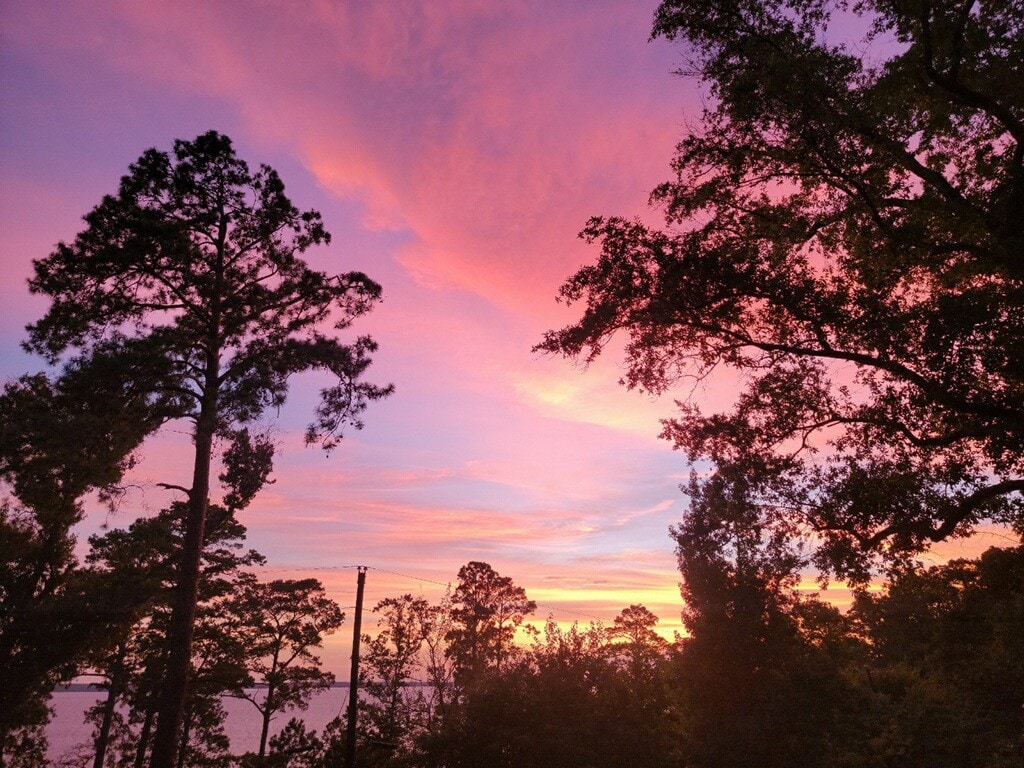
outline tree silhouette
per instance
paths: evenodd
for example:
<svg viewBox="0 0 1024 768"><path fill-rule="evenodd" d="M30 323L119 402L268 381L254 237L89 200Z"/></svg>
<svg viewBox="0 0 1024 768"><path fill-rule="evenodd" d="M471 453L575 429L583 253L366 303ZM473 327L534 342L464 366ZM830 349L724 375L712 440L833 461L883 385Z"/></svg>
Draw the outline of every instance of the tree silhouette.
<svg viewBox="0 0 1024 768"><path fill-rule="evenodd" d="M363 635L366 650L360 675L360 685L371 699L362 704L364 729L370 737L391 752L407 752L418 712L428 704L419 689L411 694L405 688L421 665L420 652L434 619L435 611L425 598L405 594L397 598L387 598L377 603L373 612L379 616L377 633L375 637Z"/></svg>
<svg viewBox="0 0 1024 768"><path fill-rule="evenodd" d="M829 636L821 629L839 613L796 590L803 561L786 536L771 533L759 521L762 511L749 500L750 486L715 476L705 483L692 480L689 492L693 500L683 522L673 530L682 577L683 619L690 633L678 648L675 685L682 712L681 750L694 768L817 766L838 765L848 746L843 707L849 699L838 656L834 656L828 643L812 641L815 636Z"/></svg>
<svg viewBox="0 0 1024 768"><path fill-rule="evenodd" d="M456 675L464 683L492 666L500 671L503 662L513 654L515 630L536 607L536 602L527 599L525 590L515 585L510 577L501 576L487 563L472 560L458 571L458 584L453 595L451 612L453 625L448 634L448 653L454 662Z"/></svg>
<svg viewBox="0 0 1024 768"><path fill-rule="evenodd" d="M86 227L71 244L60 243L50 256L36 261L30 289L52 299L47 315L29 327L28 347L54 362L71 352L71 364L90 371L99 368L127 390L161 405L160 418L144 422L153 430L168 417L191 420L195 461L190 483L167 483L188 495L188 507L177 596L168 633L169 658L154 745L152 768L173 768L187 682L215 436L237 436L237 427L284 403L289 376L305 370L322 370L337 379L324 390L306 441L333 447L345 426L361 427L360 415L368 402L388 395L391 390L360 381L376 345L366 336L346 345L324 328L345 329L380 298L380 287L359 272L332 276L309 268L299 256L310 247L330 242L317 212L300 212L288 199L277 173L264 165L254 172L236 154L229 138L211 131L191 141L176 141L172 155L153 149L146 151L122 179L117 195L107 196L85 217Z"/></svg>
<svg viewBox="0 0 1024 768"><path fill-rule="evenodd" d="M709 415L686 403L661 434L690 455L765 480L758 501L772 509L778 525L810 529L823 537L818 566L864 580L874 560L899 561L941 539L968 534L980 520L1021 524L1024 483L1024 273L1020 256L1024 248L1024 26L1018 6L1004 3L863 2L851 5L815 0L716 0L702 4L670 0L658 9L653 33L687 43L688 70L706 85L711 98L700 122L680 141L673 165L676 177L652 195L667 217L664 231L620 218L592 219L581 234L601 244L601 255L562 285L561 299L585 306L578 323L547 334L538 348L591 362L617 332L626 335L624 384L659 394L684 380L704 381L718 369L731 368L743 385L731 411ZM843 30L870 28L866 41L843 42Z"/></svg>
<svg viewBox="0 0 1024 768"><path fill-rule="evenodd" d="M649 684L655 667L663 660L668 644L654 629L660 619L644 606L635 604L624 609L614 618L612 626L608 630L608 635L613 645L611 650L622 655L632 679L639 685Z"/></svg>
<svg viewBox="0 0 1024 768"><path fill-rule="evenodd" d="M232 695L249 700L261 715L261 733L256 765L263 767L271 719L278 713L292 708L305 709L313 693L328 688L334 681L333 674L322 670L315 650L321 647L323 635L333 633L341 626L344 616L337 604L328 597L317 579L279 580L263 583L250 579L244 583L230 602L233 630L244 649L244 663L250 675L232 687ZM255 681L265 686L254 691L249 688Z"/></svg>
<svg viewBox="0 0 1024 768"><path fill-rule="evenodd" d="M124 761L132 757L132 765L141 768L152 746L152 727L168 656L166 637L182 542L187 506L179 501L152 517L138 519L126 529L116 529L90 539L91 550L86 559L91 571L103 575L105 587L123 603L127 621L120 624L105 644L94 647L90 667L104 676L108 697L98 717L95 749L97 765L107 750L103 724L114 717L113 705L120 704L130 720L118 747ZM222 694L245 679L244 646L235 627L234 616L224 607L224 601L249 574L240 569L261 565L265 560L255 551L242 549L246 531L230 510L212 504L204 536L195 636L190 661L190 677L183 714L183 726L179 742L179 763L198 764L227 748L222 727L224 712L220 702Z"/></svg>
<svg viewBox="0 0 1024 768"><path fill-rule="evenodd" d="M5 497L0 507L0 759L13 748L28 755L27 736L17 738L17 747L8 741L16 729L38 725L49 719L45 700L58 681L74 674L89 652L123 617L119 601L109 599L95 579L78 568L72 527L83 518L82 497L94 491L109 502L124 472L131 464L130 454L153 424L152 417L159 406L146 398L137 398L99 369L72 365L55 381L39 373L9 382L0 395L0 479Z"/></svg>
<svg viewBox="0 0 1024 768"><path fill-rule="evenodd" d="M874 672L863 684L875 705L860 733L871 735L875 752L892 754L894 763L998 767L1020 764L1024 750L1024 547L989 550L976 560L955 560L943 565L901 573L880 592L859 594L850 613L859 630L870 642Z"/></svg>

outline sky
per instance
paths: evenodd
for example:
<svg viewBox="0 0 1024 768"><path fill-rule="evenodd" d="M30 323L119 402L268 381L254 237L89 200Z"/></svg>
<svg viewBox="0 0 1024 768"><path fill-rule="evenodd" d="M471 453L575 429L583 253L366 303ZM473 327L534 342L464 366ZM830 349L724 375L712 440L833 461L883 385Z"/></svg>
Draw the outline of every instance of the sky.
<svg viewBox="0 0 1024 768"><path fill-rule="evenodd" d="M333 244L306 253L310 264L329 273L361 269L384 286L384 302L352 330L371 334L381 345L368 378L396 387L393 397L368 409L364 431L350 433L330 456L301 442L323 380L311 375L294 379L286 408L266 418L279 446L273 484L242 514L250 545L268 557L267 577L317 576L352 616L357 565L369 566L365 604L409 591L436 600L467 561L485 561L523 587L539 605L536 618L606 622L631 603L643 603L660 616L666 633L679 628L679 579L668 531L687 503L678 487L691 471L684 457L658 438L658 418L672 414L671 396L658 400L619 388L617 360L610 358L586 370L530 351L547 329L570 323L575 313L554 300L561 281L598 254L576 236L592 214L648 215L647 194L669 175L668 163L686 120L700 114L696 88L673 73L683 59L678 45L648 39L655 3L602 0L589 3L467 0L460 2L22 2L0 2L0 256L3 260L0 375L6 380L43 366L18 348L26 325L45 312L46 301L27 292L31 263L83 229L82 219L144 150L214 129L231 136L241 158L277 168L295 205L321 211ZM79 534L127 525L139 515L155 513L175 497L156 484L188 479L190 445L184 429L170 428L149 441L126 495L113 515L94 503ZM350 622L327 645L324 660L344 678Z"/></svg>
<svg viewBox="0 0 1024 768"><path fill-rule="evenodd" d="M310 265L329 272L364 271L384 286L384 302L353 329L381 344L369 379L397 388L390 400L370 406L364 431L351 433L330 456L301 442L322 378L295 378L287 406L265 419L279 446L273 482L242 515L252 546L268 557L268 578L317 577L352 616L357 565L368 566L366 605L407 592L437 600L465 562L482 560L512 579L539 603L536 619L609 623L624 607L641 602L659 616L664 633L680 629L679 578L668 528L683 514L689 463L658 436L658 419L673 414L673 397L693 396L698 403L727 402L730 392L715 387L653 398L621 388L614 354L586 369L532 352L545 330L570 323L577 312L554 301L560 283L598 253L576 236L591 215L657 216L646 205L650 189L670 176L669 159L686 126L701 116L698 85L677 75L686 53L677 43L649 39L654 0L457 0L279 0L227 1L0 0L0 377L6 380L43 365L20 350L25 324L39 318L47 304L26 291L32 263L81 230L82 219L147 147L162 149L211 129L230 135L241 158L277 168L295 205L320 210L334 242L306 254ZM150 440L115 513L91 504L80 537L157 512L175 498L156 483L188 484L188 431L171 427ZM349 622L324 650L327 666L347 680Z"/></svg>

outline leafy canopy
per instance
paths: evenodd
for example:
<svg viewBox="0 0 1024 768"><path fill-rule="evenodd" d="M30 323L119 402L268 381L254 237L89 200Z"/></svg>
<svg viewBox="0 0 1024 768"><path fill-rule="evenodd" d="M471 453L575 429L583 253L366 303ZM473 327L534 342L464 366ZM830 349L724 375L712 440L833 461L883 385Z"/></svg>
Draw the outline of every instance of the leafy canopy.
<svg viewBox="0 0 1024 768"><path fill-rule="evenodd" d="M539 349L590 362L616 333L625 333L626 385L659 394L688 379L701 382L723 367L743 382L730 411L708 414L689 402L664 423L663 436L695 459L705 458L761 487L760 499L784 525L799 525L820 537L819 567L863 579L876 555L896 561L947 537L966 535L985 519L1021 525L1024 482L1024 59L1024 13L1019 3L868 0L854 4L806 0L713 0L707 3L663 2L655 17L654 35L684 41L689 73L703 81L710 98L699 123L680 141L673 163L675 178L652 193L667 222L661 230L616 217L591 219L581 236L601 245L601 256L562 285L561 300L584 305L579 322L547 333Z"/></svg>

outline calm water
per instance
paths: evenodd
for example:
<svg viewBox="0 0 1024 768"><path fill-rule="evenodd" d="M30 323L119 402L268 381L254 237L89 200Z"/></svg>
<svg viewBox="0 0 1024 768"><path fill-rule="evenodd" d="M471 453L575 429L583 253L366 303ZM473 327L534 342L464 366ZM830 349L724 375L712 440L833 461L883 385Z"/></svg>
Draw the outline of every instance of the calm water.
<svg viewBox="0 0 1024 768"><path fill-rule="evenodd" d="M91 740L92 726L84 722L84 713L102 697L102 693L93 691L62 690L54 693L50 702L54 712L54 716L48 728L50 747L48 758L52 763L69 751ZM225 699L224 704L227 712L226 731L231 741L232 752L237 754L258 749L261 723L259 713L250 702L237 699ZM308 709L304 712L293 711L279 714L271 724L272 735L282 728L293 715L302 718L309 729L322 730L325 725L340 714L347 707L349 691L347 687L336 687L322 693L313 698Z"/></svg>

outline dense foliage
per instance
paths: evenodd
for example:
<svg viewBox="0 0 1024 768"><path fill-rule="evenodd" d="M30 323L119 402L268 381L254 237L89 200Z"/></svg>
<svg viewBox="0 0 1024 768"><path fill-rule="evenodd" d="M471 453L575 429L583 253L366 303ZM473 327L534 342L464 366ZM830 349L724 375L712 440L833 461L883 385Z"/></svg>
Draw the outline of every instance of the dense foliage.
<svg viewBox="0 0 1024 768"><path fill-rule="evenodd" d="M379 630L365 638L357 748L358 765L394 768L593 766L707 768L802 765L883 768L912 765L1008 768L1024 756L1024 547L988 550L981 558L900 573L879 592L862 592L845 615L801 588L796 570L802 562L785 547L750 536L748 525L720 529L711 547L702 527L721 517L722 506L757 509L735 489L719 485L697 492L689 516L673 531L684 582L686 636L667 639L657 632L658 617L642 605L628 605L609 625L520 624L517 637L469 675L453 672L467 653L463 635L451 632L464 605L447 597L436 605L409 594L378 603ZM329 679L310 650L336 625L341 612L314 580L258 582L252 576L260 558L242 548L243 530L225 509L216 508L219 521L204 549L204 580L178 765L217 768L318 768L343 762L347 727L344 715L317 732L297 718L272 734L267 715L300 711L312 690ZM94 739L62 759L66 768L146 767L165 650L164 634L181 520L180 507L93 539L92 568L137 586L134 617L97 647L91 663L108 694L93 709ZM240 754L224 732L224 695L252 698L254 723L263 729L259 751ZM454 595L480 594L480 577L530 607L525 590L483 562L472 562L462 569ZM29 739L10 765L43 766L40 744ZM496 612L484 621L500 627Z"/></svg>
<svg viewBox="0 0 1024 768"><path fill-rule="evenodd" d="M676 178L654 190L653 200L666 214L662 229L615 217L592 219L582 236L601 245L600 257L564 283L561 297L584 306L579 322L548 334L539 348L590 362L615 334L625 334L626 385L660 394L686 378L700 383L724 372L743 383L730 410L709 414L682 402L679 415L664 422L663 436L695 459L710 459L723 473L744 477L778 525L820 536L819 568L863 580L878 559L897 563L941 539L967 535L983 520L1022 526L1024 478L1024 82L1024 14L1018 2L727 0L698 3L669 1L657 11L654 34L685 42L686 72L702 80L710 97L700 121L680 142L673 163Z"/></svg>
<svg viewBox="0 0 1024 768"><path fill-rule="evenodd" d="M82 497L96 492L101 501L112 501L124 472L131 466L131 452L159 418L160 408L105 374L102 364L72 365L54 382L42 375L25 376L6 385L0 397L0 485L5 495L0 501L0 763L12 731L43 724L48 717L45 701L53 687L77 668L111 628L121 624L137 599L128 589L77 568L72 528L83 517ZM22 739L14 750L25 753Z"/></svg>

